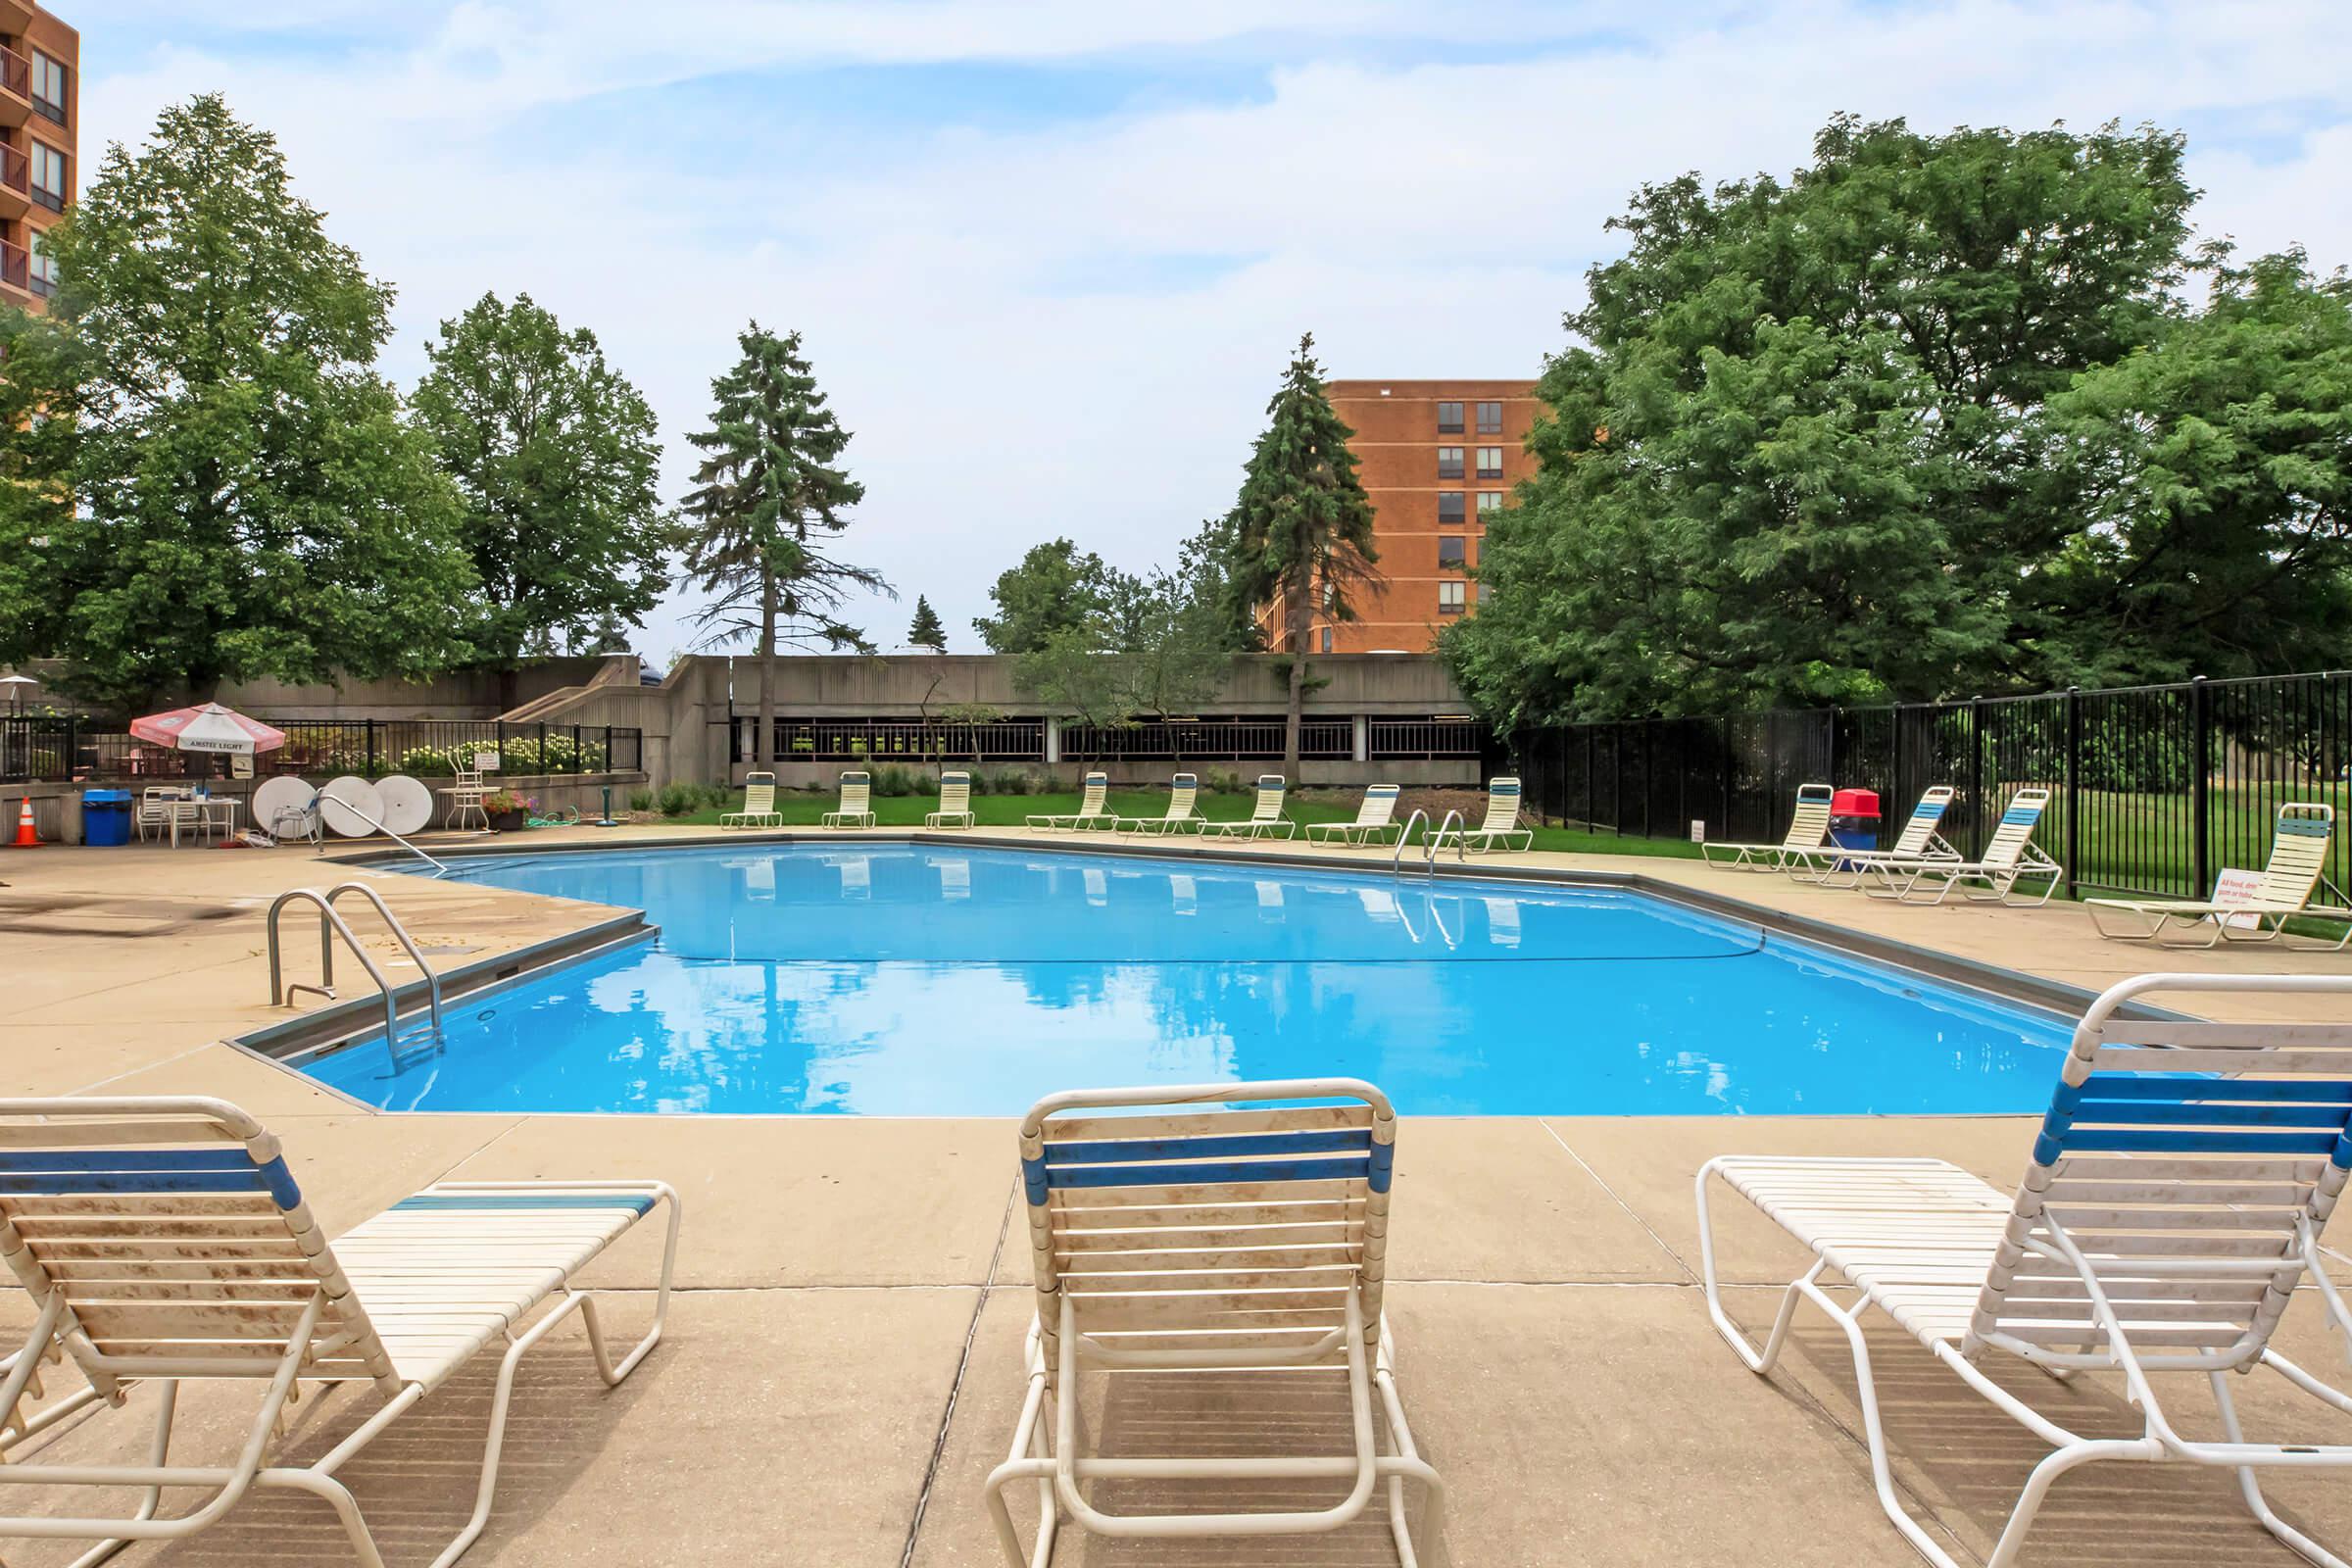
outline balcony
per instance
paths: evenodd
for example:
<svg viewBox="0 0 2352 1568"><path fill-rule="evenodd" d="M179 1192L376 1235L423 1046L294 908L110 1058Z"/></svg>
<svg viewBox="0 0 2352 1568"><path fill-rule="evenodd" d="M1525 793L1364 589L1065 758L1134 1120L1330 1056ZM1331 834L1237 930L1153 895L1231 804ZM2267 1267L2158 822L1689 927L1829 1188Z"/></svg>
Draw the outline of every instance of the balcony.
<svg viewBox="0 0 2352 1568"><path fill-rule="evenodd" d="M24 218L32 206L29 185L29 160L24 149L11 145L0 144L0 219L15 220Z"/></svg>
<svg viewBox="0 0 2352 1568"><path fill-rule="evenodd" d="M28 58L15 49L0 46L0 125L15 127L25 124L33 111L30 95L30 66ZM5 11L5 0L0 0L0 11Z"/></svg>
<svg viewBox="0 0 2352 1568"><path fill-rule="evenodd" d="M0 239L0 287L21 295L31 295L28 252L24 246Z"/></svg>

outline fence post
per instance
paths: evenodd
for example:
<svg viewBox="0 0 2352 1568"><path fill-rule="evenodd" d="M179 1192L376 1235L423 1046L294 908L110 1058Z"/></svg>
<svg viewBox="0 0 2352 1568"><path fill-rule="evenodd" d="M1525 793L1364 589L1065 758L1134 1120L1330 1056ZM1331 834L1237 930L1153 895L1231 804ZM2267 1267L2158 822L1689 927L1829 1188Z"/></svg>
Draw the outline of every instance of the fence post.
<svg viewBox="0 0 2352 1568"><path fill-rule="evenodd" d="M1719 715L1716 719L1718 752L1722 760L1722 814L1711 836L1720 840L1732 839L1731 822L1736 767L1730 741L1730 715Z"/></svg>
<svg viewBox="0 0 2352 1568"><path fill-rule="evenodd" d="M1643 791L1642 802L1642 837L1652 838L1652 803L1654 799L1657 761L1656 718L1644 718L1642 727L1643 747L1642 774Z"/></svg>
<svg viewBox="0 0 2352 1568"><path fill-rule="evenodd" d="M2192 863L2192 885L2186 892L2191 899L2205 897L2213 885L2210 857L2209 766L2210 727L2209 689L2206 678L2200 674L2191 679L2191 731L2192 749L2190 786Z"/></svg>
<svg viewBox="0 0 2352 1568"><path fill-rule="evenodd" d="M604 766L600 771L616 771L616 760L613 750L613 727L609 724L605 727L604 750Z"/></svg>
<svg viewBox="0 0 2352 1568"><path fill-rule="evenodd" d="M506 725L504 719L494 721L494 746L499 758L499 766L503 773L505 766L505 755Z"/></svg>
<svg viewBox="0 0 2352 1568"><path fill-rule="evenodd" d="M2064 791L2066 804L2065 856L2065 890L2070 900L2077 896L2081 848L2080 817L2080 761L2081 740L2080 687L2070 685L2065 695L2064 710L2065 735Z"/></svg>
<svg viewBox="0 0 2352 1568"><path fill-rule="evenodd" d="M1981 858L1985 840L1983 765L1982 695L1971 697L1968 707L1971 841L1970 859Z"/></svg>
<svg viewBox="0 0 2352 1568"><path fill-rule="evenodd" d="M63 760L65 776L69 781L77 777L78 760L78 714L69 711L66 720L66 742Z"/></svg>
<svg viewBox="0 0 2352 1568"><path fill-rule="evenodd" d="M368 776L374 777L377 771L377 748L376 721L371 717L366 720L366 771Z"/></svg>

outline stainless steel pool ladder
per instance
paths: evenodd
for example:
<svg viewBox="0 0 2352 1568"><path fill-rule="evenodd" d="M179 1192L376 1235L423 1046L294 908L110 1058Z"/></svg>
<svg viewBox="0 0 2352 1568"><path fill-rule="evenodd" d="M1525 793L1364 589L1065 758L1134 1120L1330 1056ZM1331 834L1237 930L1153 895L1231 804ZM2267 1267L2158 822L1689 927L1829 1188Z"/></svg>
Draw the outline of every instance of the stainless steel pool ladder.
<svg viewBox="0 0 2352 1568"><path fill-rule="evenodd" d="M1402 855L1411 835L1414 826L1417 822L1426 830L1429 824L1429 819L1425 810L1417 806L1409 814L1397 839L1393 856L1393 875L1400 875Z"/></svg>
<svg viewBox="0 0 2352 1568"><path fill-rule="evenodd" d="M307 991L335 1001L332 972L333 936L339 934L378 988L385 1008L387 1049L397 1060L403 1047L394 985L334 907L335 899L354 892L370 904L422 975L428 994L431 1044L438 1049L444 1040L440 982L404 925L374 890L355 880L322 892L309 888L292 889L276 897L270 909L268 923L268 953L272 1005L290 1005L295 993ZM315 985L306 983L282 984L280 915L287 905L296 902L314 903L320 911L321 983Z"/></svg>
<svg viewBox="0 0 2352 1568"><path fill-rule="evenodd" d="M1459 808L1448 810L1436 829L1425 837L1424 873L1434 877L1435 864L1446 828L1457 825L1466 828L1466 820ZM1417 821L1427 830L1429 818L1422 808L1416 808L1408 816L1393 855L1393 875L1400 875L1402 855ZM1456 835L1457 861L1466 863L1466 847L1463 837Z"/></svg>

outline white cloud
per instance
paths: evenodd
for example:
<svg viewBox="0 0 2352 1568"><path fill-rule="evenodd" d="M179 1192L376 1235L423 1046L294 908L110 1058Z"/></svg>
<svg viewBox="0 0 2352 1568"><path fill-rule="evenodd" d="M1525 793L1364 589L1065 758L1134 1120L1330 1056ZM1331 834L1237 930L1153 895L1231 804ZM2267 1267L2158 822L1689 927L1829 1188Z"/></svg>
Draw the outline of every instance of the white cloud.
<svg viewBox="0 0 2352 1568"><path fill-rule="evenodd" d="M1306 328L1338 375L1534 374L1632 186L1694 168L1721 178L1797 165L1830 113L1907 117L1917 126L2229 122L2263 147L2191 144L2206 224L2256 251L2302 239L2323 266L2352 259L2352 223L2337 197L2352 179L2352 15L2336 5L2015 4L1971 0L1914 9L1794 1L1624 20L1617 8L1489 10L1490 38L1525 40L1496 61L1464 60L1442 9L1337 1L1287 10L1274 30L1258 5L762 5L717 0L668 6L651 30L642 6L475 3L397 32L367 9L150 8L141 22L85 30L85 143L141 136L162 104L212 87L280 136L302 188L401 294L393 371L413 376L426 332L485 289L524 290L598 334L662 412L678 484L707 390L746 318L803 329L869 492L846 555L882 565L908 596L867 617L886 644L903 636L914 592L928 594L961 642L994 575L1037 539L1064 532L1129 565L1164 558L1177 535L1225 505L1290 344ZM1213 68L1219 87L1154 95L1114 111L1010 125L932 111L877 135L870 115L831 129L745 115L745 101L791 104L808 66L1042 61L1067 71ZM658 654L685 640L668 615L644 640Z"/></svg>

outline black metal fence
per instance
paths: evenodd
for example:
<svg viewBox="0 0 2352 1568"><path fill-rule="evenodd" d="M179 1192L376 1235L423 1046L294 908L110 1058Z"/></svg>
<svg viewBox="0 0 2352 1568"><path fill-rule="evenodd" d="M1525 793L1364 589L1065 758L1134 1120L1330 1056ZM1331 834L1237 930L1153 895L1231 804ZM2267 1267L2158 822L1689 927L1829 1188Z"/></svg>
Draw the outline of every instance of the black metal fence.
<svg viewBox="0 0 2352 1568"><path fill-rule="evenodd" d="M1044 761L1048 754L1048 723L1044 717L1017 717L980 723L842 717L813 719L781 718L776 722L779 760L832 762ZM1254 716L1145 720L1129 725L1100 726L1062 723L1057 752L1063 760L1273 761L1285 756L1285 721ZM1490 747L1487 727L1472 718L1367 719L1367 760L1476 759ZM1301 723L1301 760L1345 762L1354 759L1356 718L1314 716ZM730 720L730 760L740 764L758 757L757 715L737 713Z"/></svg>
<svg viewBox="0 0 2352 1568"><path fill-rule="evenodd" d="M1774 842L1785 832L1797 786L1810 781L1875 790L1882 799L1881 844L1890 842L1918 796L1935 784L1956 789L1943 834L1967 854L1981 850L2009 796L2027 785L2050 788L2053 798L2036 839L2068 868L2068 888L2201 898L2224 866L2259 868L2268 858L2277 808L2298 800L2347 808L2347 767L2352 764L2352 671L2057 693L1952 703L1572 724L1519 733L1510 744L1532 808L1544 815L1628 835L1682 838L1699 824L1710 839ZM2352 888L2352 837L2340 832L2330 850L2329 880Z"/></svg>
<svg viewBox="0 0 2352 1568"><path fill-rule="evenodd" d="M506 774L574 774L642 769L642 733L637 728L484 721L264 718L287 735L285 746L256 757L256 774L448 776L479 752L497 752ZM121 721L81 716L0 716L0 782L168 779L212 776L223 765L202 754L186 754L134 739Z"/></svg>

